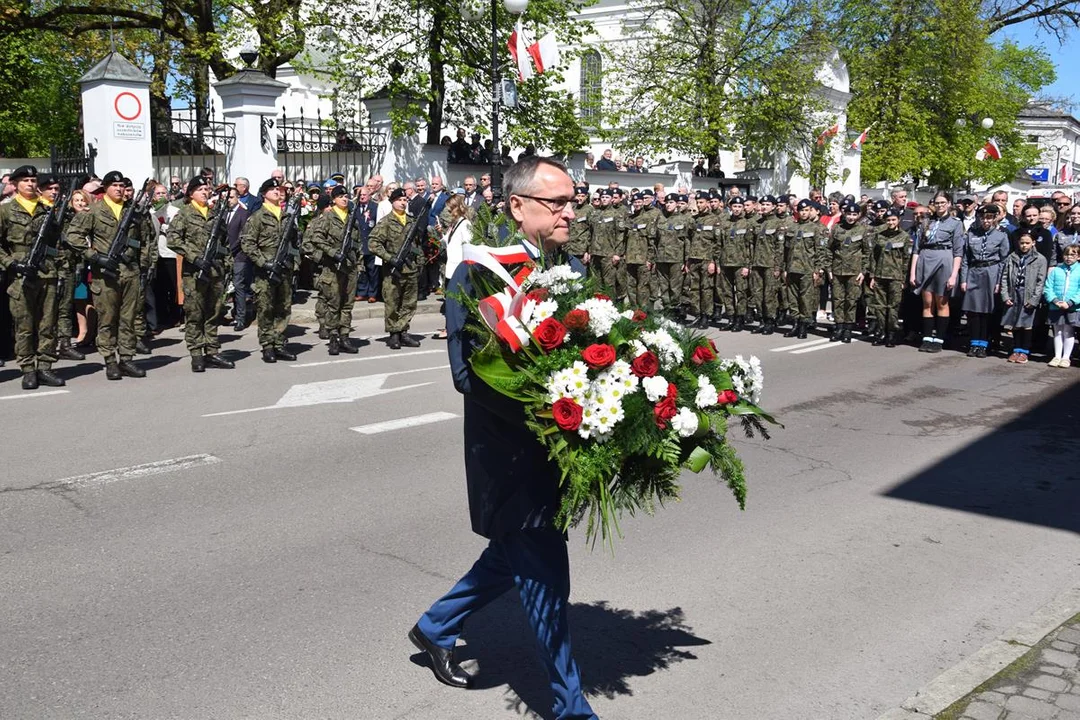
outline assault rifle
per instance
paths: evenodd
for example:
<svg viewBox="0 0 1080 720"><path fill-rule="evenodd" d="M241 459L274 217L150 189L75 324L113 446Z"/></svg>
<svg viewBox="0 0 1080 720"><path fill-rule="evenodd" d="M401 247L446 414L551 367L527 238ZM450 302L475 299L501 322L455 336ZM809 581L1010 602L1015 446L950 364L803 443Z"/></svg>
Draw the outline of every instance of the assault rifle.
<svg viewBox="0 0 1080 720"><path fill-rule="evenodd" d="M391 276L396 279L400 277L404 267L408 262L414 251L418 251L420 241L427 232L427 217L429 209L435 197L433 194L426 201L423 206L413 217L413 224L408 230L404 242L391 261Z"/></svg>
<svg viewBox="0 0 1080 720"><path fill-rule="evenodd" d="M336 269L340 271L349 254L353 249L354 243L353 232L358 220L358 214L360 211L360 204L356 202L350 201L348 213L346 218L341 247L335 258Z"/></svg>
<svg viewBox="0 0 1080 720"><path fill-rule="evenodd" d="M281 220L281 228L278 246L271 264L268 269L268 279L271 284L276 284L281 282L286 271L291 274L293 260L298 254L298 240L299 228L298 223L303 193L297 192L291 197Z"/></svg>
<svg viewBox="0 0 1080 720"><path fill-rule="evenodd" d="M117 230L106 254L96 256L97 263L104 275L113 279L118 278L118 270L123 252L130 247L137 250L140 248L140 243L128 237L132 225L140 216L144 216L149 210L149 196L148 192L153 183L153 178L147 178L138 194L123 212Z"/></svg>
<svg viewBox="0 0 1080 720"><path fill-rule="evenodd" d="M222 184L216 190L217 200L215 204L217 212L208 237L207 242L199 262L195 263L199 268L195 277L197 281L203 281L209 276L212 265L222 253L222 240L227 231L224 221L228 213L227 200L230 189L228 185Z"/></svg>
<svg viewBox="0 0 1080 720"><path fill-rule="evenodd" d="M68 191L59 196L54 204L50 207L37 231L29 252L23 262L25 273L23 277L23 282L45 270L45 262L47 258L56 256L63 223L67 213L72 189L69 185Z"/></svg>

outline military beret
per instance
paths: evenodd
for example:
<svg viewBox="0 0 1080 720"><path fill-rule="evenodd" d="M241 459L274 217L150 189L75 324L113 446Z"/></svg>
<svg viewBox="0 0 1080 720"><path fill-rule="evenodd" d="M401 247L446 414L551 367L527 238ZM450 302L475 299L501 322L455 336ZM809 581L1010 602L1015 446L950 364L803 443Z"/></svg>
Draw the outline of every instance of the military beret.
<svg viewBox="0 0 1080 720"><path fill-rule="evenodd" d="M689 198L687 194L680 194L678 197L678 202L683 203L687 203L689 202Z"/></svg>
<svg viewBox="0 0 1080 720"><path fill-rule="evenodd" d="M332 188L329 194L331 199L335 199L339 197L348 195L348 191L345 186L340 184Z"/></svg>
<svg viewBox="0 0 1080 720"><path fill-rule="evenodd" d="M46 188L55 185L59 185L60 181L58 177L52 174L39 175L38 182L38 188Z"/></svg>
<svg viewBox="0 0 1080 720"><path fill-rule="evenodd" d="M126 176L122 178L122 182L126 189L127 188L132 188L133 186L133 182L130 178Z"/></svg>
<svg viewBox="0 0 1080 720"><path fill-rule="evenodd" d="M617 196L621 197L625 194L621 188L615 188L610 191L613 196Z"/></svg>
<svg viewBox="0 0 1080 720"><path fill-rule="evenodd" d="M765 203L776 204L776 198L771 195L765 195L760 198L758 202Z"/></svg>
<svg viewBox="0 0 1080 720"><path fill-rule="evenodd" d="M579 194L588 195L589 189L587 185L581 185L576 187L575 188L575 194Z"/></svg>
<svg viewBox="0 0 1080 720"><path fill-rule="evenodd" d="M101 181L102 187L107 187L115 183L121 183L122 185L124 179L122 173L114 170L105 174Z"/></svg>
<svg viewBox="0 0 1080 720"><path fill-rule="evenodd" d="M644 198L647 197L651 198L654 197L654 192L650 189L642 189L639 194Z"/></svg>
<svg viewBox="0 0 1080 720"><path fill-rule="evenodd" d="M274 178L270 178L262 183L259 190L259 194L264 194L268 191L275 188L281 187L282 183L280 179Z"/></svg>
<svg viewBox="0 0 1080 720"><path fill-rule="evenodd" d="M631 201L640 201L644 198L640 192L638 193L633 193L631 196Z"/></svg>
<svg viewBox="0 0 1080 720"><path fill-rule="evenodd" d="M744 205L744 199L740 196L733 196L728 202L728 206L740 205Z"/></svg>
<svg viewBox="0 0 1080 720"><path fill-rule="evenodd" d="M22 165L15 169L10 175L10 182L14 183L20 180L30 178L37 178L38 174L37 167L30 165Z"/></svg>
<svg viewBox="0 0 1080 720"><path fill-rule="evenodd" d="M844 203L841 208L841 212L846 213L860 213L861 211L858 205L853 203Z"/></svg>
<svg viewBox="0 0 1080 720"><path fill-rule="evenodd" d="M676 193L668 193L664 199L665 203L678 202L680 196Z"/></svg>
<svg viewBox="0 0 1080 720"><path fill-rule="evenodd" d="M708 191L704 190L697 190L694 197L698 200L709 200L709 195Z"/></svg>
<svg viewBox="0 0 1080 720"><path fill-rule="evenodd" d="M196 176L191 179L187 185L185 194L189 195L197 189L204 186L211 186L211 183L209 179L201 176Z"/></svg>
<svg viewBox="0 0 1080 720"><path fill-rule="evenodd" d="M390 193L389 197L389 201L392 203L399 199L406 198L406 191L402 188L397 188Z"/></svg>
<svg viewBox="0 0 1080 720"><path fill-rule="evenodd" d="M746 198L746 202L754 202L754 203L758 202L758 198L754 196L749 196Z"/></svg>
<svg viewBox="0 0 1080 720"><path fill-rule="evenodd" d="M803 199L798 202L797 206L797 210L801 210L815 207L817 205L808 199Z"/></svg>
<svg viewBox="0 0 1080 720"><path fill-rule="evenodd" d="M817 210L821 214L826 214L829 212L828 203L812 203L812 207Z"/></svg>
<svg viewBox="0 0 1080 720"><path fill-rule="evenodd" d="M885 217L889 217L902 218L903 213L900 209L896 208L888 208L885 214Z"/></svg>
<svg viewBox="0 0 1080 720"><path fill-rule="evenodd" d="M610 197L614 195L614 191L609 188L603 188L598 191L598 193L601 197L606 196Z"/></svg>
<svg viewBox="0 0 1080 720"><path fill-rule="evenodd" d="M872 208L876 210L882 210L889 209L890 205L888 201L881 199L879 199L872 204Z"/></svg>

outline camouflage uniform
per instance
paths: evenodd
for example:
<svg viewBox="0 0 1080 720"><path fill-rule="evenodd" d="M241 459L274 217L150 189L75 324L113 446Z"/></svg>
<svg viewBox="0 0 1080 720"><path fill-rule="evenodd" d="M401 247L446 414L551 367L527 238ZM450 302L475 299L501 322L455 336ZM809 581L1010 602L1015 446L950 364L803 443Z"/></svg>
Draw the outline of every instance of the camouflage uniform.
<svg viewBox="0 0 1080 720"><path fill-rule="evenodd" d="M869 262L869 247L866 242L867 228L861 222L849 227L839 224L834 227L829 244L829 253L825 254L826 268L832 273L833 313L837 325L854 324L856 306L860 293L859 275L865 275Z"/></svg>
<svg viewBox="0 0 1080 720"><path fill-rule="evenodd" d="M688 303L699 327L707 327L707 323L713 312L713 274L715 274L715 216L710 212L698 214L694 220L686 257L687 277L687 295ZM708 272L712 263L714 272Z"/></svg>
<svg viewBox="0 0 1080 720"><path fill-rule="evenodd" d="M880 327L884 330L887 344L895 342L904 287L907 280L913 243L909 233L901 228L891 231L884 227L873 234L873 243L869 265L870 275L874 282L874 287L871 293L874 305L880 314L879 319Z"/></svg>
<svg viewBox="0 0 1080 720"><path fill-rule="evenodd" d="M43 268L36 275L24 278L16 277L11 267L14 263L23 261L30 252L38 230L48 211L47 205L40 201L32 201L30 211L20 203L21 195L0 206L0 268L7 272L9 304L15 327L15 345L16 361L24 373L36 370L49 370L56 359L56 341L57 263L53 257L46 257Z"/></svg>
<svg viewBox="0 0 1080 720"><path fill-rule="evenodd" d="M658 233L656 255L656 274L658 298L663 302L665 312L672 313L678 308L682 296L683 274L682 269L686 261L692 217L677 211L658 223Z"/></svg>
<svg viewBox="0 0 1080 720"><path fill-rule="evenodd" d="M778 275L782 264L783 247L782 220L773 214L758 220L755 230L751 258L751 268L749 280L749 306L757 310L764 325L772 325L777 317L778 293Z"/></svg>
<svg viewBox="0 0 1080 720"><path fill-rule="evenodd" d="M721 295L728 313L734 315L735 327L740 327L747 312L748 304L748 272L745 276L742 271L749 268L754 235L754 222L744 217L730 220L721 239L719 255L720 263L720 279Z"/></svg>
<svg viewBox="0 0 1080 720"><path fill-rule="evenodd" d="M818 283L814 282L813 274L822 270L826 262L825 256L828 246L828 230L819 222L808 220L795 222L789 229L791 234L786 261L786 280L791 289L798 320L797 327L801 325L804 331L815 323L818 301Z"/></svg>
<svg viewBox="0 0 1080 720"><path fill-rule="evenodd" d="M405 241L407 234L406 226L392 213L379 220L369 237L369 248L372 253L383 260L382 270L382 289L385 308L384 326L387 333L406 333L417 306L418 298L418 272L422 262L419 249L414 246L412 256L406 261L398 278L393 277L390 264Z"/></svg>
<svg viewBox="0 0 1080 720"><path fill-rule="evenodd" d="M618 265L622 263L621 257L625 254L626 238L626 228L620 211L612 205L590 214L591 238L589 251L594 268L601 278L602 282L615 298L622 298L626 290L620 285ZM619 264L612 261L612 256L620 256Z"/></svg>
<svg viewBox="0 0 1080 720"><path fill-rule="evenodd" d="M580 261L588 251L591 237L590 215L594 212L592 205L587 202L581 205L574 205L573 209L575 216L570 229L570 240L565 247L567 253Z"/></svg>
<svg viewBox="0 0 1080 720"><path fill-rule="evenodd" d="M343 218L341 213L346 211L333 207L329 211L311 223L305 236L304 249L321 270L317 280L319 295L325 305L325 327L331 337L347 337L351 331L352 313L355 300L355 287L357 272L359 234L355 229L352 247L339 267L336 258L341 249L345 231L347 215Z"/></svg>
<svg viewBox="0 0 1080 720"><path fill-rule="evenodd" d="M182 286L184 294L185 340L188 351L193 356L217 355L221 349L218 334L218 321L223 309L225 267L224 260L228 251L227 239L223 237L219 245L217 257L213 258L205 279L199 280L200 270L194 263L203 257L215 217L202 212L193 201L183 204L169 225L166 236L166 242L169 249L183 257L182 270ZM216 212L228 212L227 208L221 207Z"/></svg>
<svg viewBox="0 0 1080 720"><path fill-rule="evenodd" d="M627 276L627 292L630 305L641 308L649 307L650 295L650 266L655 264L657 239L658 232L655 214L642 211L628 217L628 225L625 261Z"/></svg>
<svg viewBox="0 0 1080 720"><path fill-rule="evenodd" d="M251 259L255 267L255 279L252 285L254 291L259 344L265 350L283 350L285 346L285 337L291 311L292 293L292 275L295 270L299 253L295 248L291 252L292 264L279 275L276 282L270 282L269 273L280 243L282 231L282 220L285 216L285 209L279 209L280 215L276 214L265 203L250 215L243 228L241 236L241 251Z"/></svg>

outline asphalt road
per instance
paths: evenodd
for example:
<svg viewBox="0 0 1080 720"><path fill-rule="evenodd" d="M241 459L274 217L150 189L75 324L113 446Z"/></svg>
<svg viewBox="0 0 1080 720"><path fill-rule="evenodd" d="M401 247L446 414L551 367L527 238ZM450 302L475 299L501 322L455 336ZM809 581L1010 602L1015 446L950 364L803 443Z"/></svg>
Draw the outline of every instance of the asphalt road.
<svg viewBox="0 0 1080 720"><path fill-rule="evenodd" d="M64 393L22 393L12 368L0 369L0 718L329 718L437 720L515 718L530 710L550 719L550 697L515 597L509 594L470 621L459 653L478 674L479 688L460 692L437 684L404 636L420 613L473 563L484 542L469 531L463 475L460 400L449 382L444 343L426 339L420 349L395 353L375 341L357 357L330 358L309 329L297 328L298 363L262 364L251 331L224 334L238 369L192 375L176 331L161 336L146 379L107 383L96 358L62 368L70 382ZM601 719L871 719L1080 580L1080 477L1075 452L1080 372L958 356L743 335L717 334L722 354L758 354L766 372L765 403L785 425L769 441L737 439L750 475L749 505L740 513L726 488L707 476L686 476L684 500L652 517L626 518L615 554L585 546L583 532L571 533L573 638L584 680ZM358 335L379 334L381 320L359 322ZM418 318L415 329L433 331L440 317Z"/></svg>

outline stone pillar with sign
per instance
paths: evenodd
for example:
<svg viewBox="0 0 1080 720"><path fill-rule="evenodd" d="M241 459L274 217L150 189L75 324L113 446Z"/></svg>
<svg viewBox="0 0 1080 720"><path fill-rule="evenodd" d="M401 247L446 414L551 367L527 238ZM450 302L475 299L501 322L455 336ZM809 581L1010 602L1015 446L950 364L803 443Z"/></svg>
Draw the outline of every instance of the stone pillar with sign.
<svg viewBox="0 0 1080 720"><path fill-rule="evenodd" d="M97 151L95 170L99 176L116 169L131 179L138 190L145 178L153 177L149 88L151 80L145 73L114 50L80 78L84 143L93 145Z"/></svg>
<svg viewBox="0 0 1080 720"><path fill-rule="evenodd" d="M285 83L280 82L257 70L245 69L215 84L214 88L221 99L223 116L235 125L235 140L229 160L228 178L247 177L255 189L269 177L278 164L277 157L278 150L275 124L280 114L276 103L289 86Z"/></svg>

